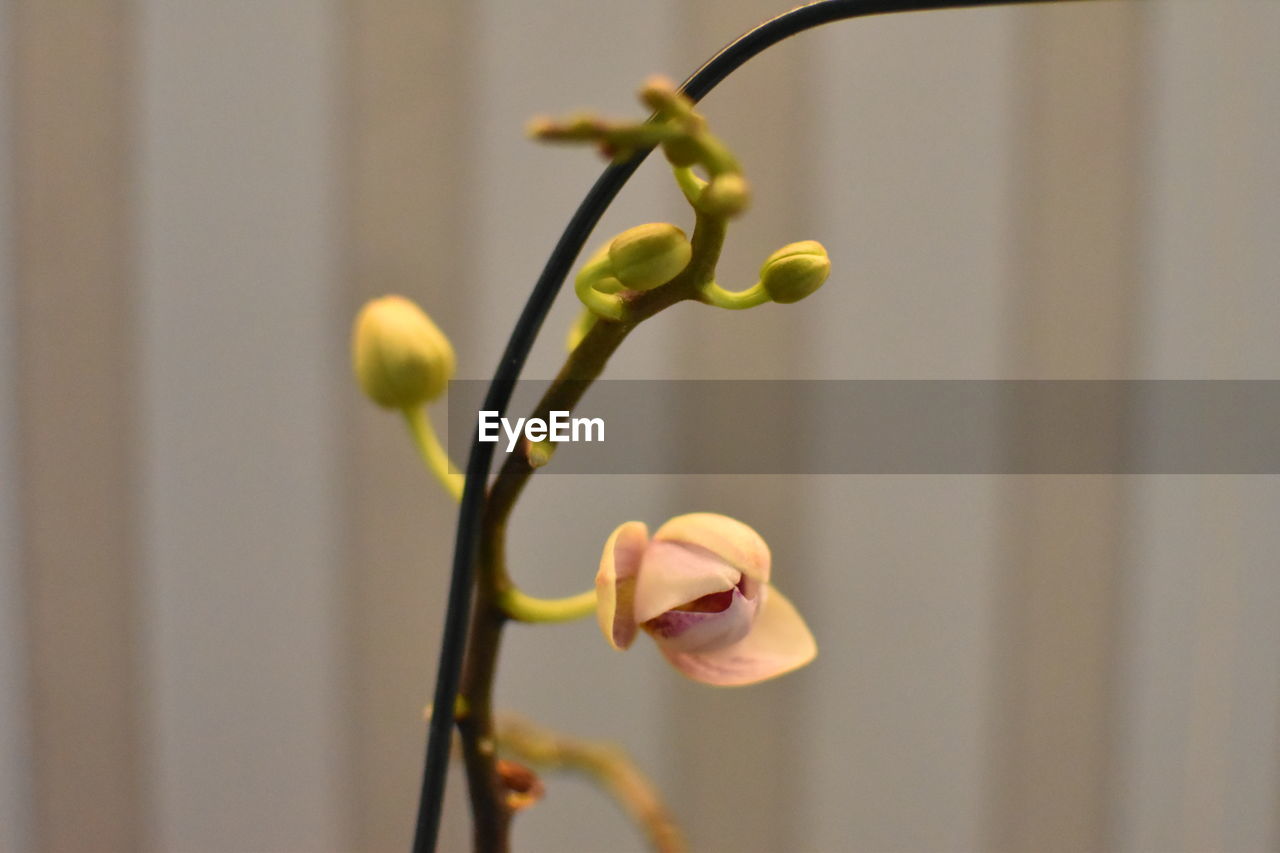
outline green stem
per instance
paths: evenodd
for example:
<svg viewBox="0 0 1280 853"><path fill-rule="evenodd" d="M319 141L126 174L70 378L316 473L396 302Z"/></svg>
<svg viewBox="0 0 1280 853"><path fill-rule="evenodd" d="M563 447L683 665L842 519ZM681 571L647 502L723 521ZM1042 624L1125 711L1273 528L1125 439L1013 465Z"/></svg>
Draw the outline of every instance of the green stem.
<svg viewBox="0 0 1280 853"><path fill-rule="evenodd" d="M594 590L560 599L544 599L528 595L511 585L506 585L497 596L497 603L507 617L518 621L551 623L577 620L594 612L596 595ZM457 502L461 500L464 477L451 469L451 462L439 441L425 408L406 408L403 412L417 447L426 467L444 486Z"/></svg>
<svg viewBox="0 0 1280 853"><path fill-rule="evenodd" d="M744 290L735 292L726 290L713 281L703 286L701 293L702 300L714 306L734 310L744 309L754 307L769 301L770 296L759 281L751 287Z"/></svg>
<svg viewBox="0 0 1280 853"><path fill-rule="evenodd" d="M586 275L580 275L575 281L575 291L578 297L582 302L592 313L601 317L616 321L623 319L626 306L621 297L615 294L605 294L595 288L593 278Z"/></svg>
<svg viewBox="0 0 1280 853"><path fill-rule="evenodd" d="M597 319L595 314L588 308L584 306L566 337L566 350L572 352L585 336Z"/></svg>
<svg viewBox="0 0 1280 853"><path fill-rule="evenodd" d="M418 451L427 469L433 474L455 501L461 501L464 478L451 463L446 452L441 445L428 415L424 407L409 407L402 410Z"/></svg>
<svg viewBox="0 0 1280 853"><path fill-rule="evenodd" d="M737 160L717 138L708 132L704 131L693 135L701 150L701 161L710 176L714 176L730 172L742 172Z"/></svg>
<svg viewBox="0 0 1280 853"><path fill-rule="evenodd" d="M703 190L704 190L708 183L696 175L691 167L673 167L674 176L680 189L689 203L696 206Z"/></svg>
<svg viewBox="0 0 1280 853"><path fill-rule="evenodd" d="M497 603L509 618L518 621L533 623L551 623L572 621L594 614L596 606L596 593L594 589L573 596L556 599L543 599L527 595L511 585L498 594Z"/></svg>
<svg viewBox="0 0 1280 853"><path fill-rule="evenodd" d="M476 599L468 636L461 688L467 711L458 721L472 809L474 846L477 853L505 853L509 848L512 811L496 763L492 698L503 625L511 618L502 602L511 600L513 587L506 568L506 527L511 510L537 466L531 461L527 442L521 451L509 454L489 488L483 512L476 575ZM573 410L591 382L602 373L611 355L641 321L680 301L698 299L705 285L712 282L727 228L726 219L698 212L692 242L692 260L674 280L647 292L629 292L618 298L624 308L621 320L600 319L591 326L567 358L557 376L535 408L533 416L545 418L550 410ZM563 613L573 609L561 602Z"/></svg>

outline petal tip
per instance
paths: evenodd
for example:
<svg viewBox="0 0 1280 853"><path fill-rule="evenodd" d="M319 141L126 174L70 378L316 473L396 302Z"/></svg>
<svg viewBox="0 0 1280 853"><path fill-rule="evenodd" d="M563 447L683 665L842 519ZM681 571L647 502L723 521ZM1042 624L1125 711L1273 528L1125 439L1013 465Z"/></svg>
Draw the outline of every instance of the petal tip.
<svg viewBox="0 0 1280 853"><path fill-rule="evenodd" d="M725 687L747 686L776 678L803 667L814 660L817 654L817 644L807 625L788 599L770 585L766 590L757 619L749 633L740 641L727 647L701 653L683 653L659 646L665 657L684 675L701 683Z"/></svg>
<svg viewBox="0 0 1280 853"><path fill-rule="evenodd" d="M674 517L661 526L654 534L654 541L661 540L686 543L707 549L750 578L766 583L770 576L771 554L767 543L755 529L740 520L722 514L707 512L697 512Z"/></svg>

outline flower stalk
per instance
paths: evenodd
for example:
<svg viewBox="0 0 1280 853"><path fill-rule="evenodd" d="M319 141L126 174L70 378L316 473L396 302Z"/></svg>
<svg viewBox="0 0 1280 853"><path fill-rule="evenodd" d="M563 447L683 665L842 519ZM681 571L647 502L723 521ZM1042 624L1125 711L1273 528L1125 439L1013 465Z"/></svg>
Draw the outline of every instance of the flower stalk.
<svg viewBox="0 0 1280 853"><path fill-rule="evenodd" d="M916 10L1007 5L1019 0L819 0L775 17L733 41L698 69L682 87L680 96L645 91L644 100L659 113L640 133L611 142L586 121L574 139L598 141L605 153L615 159L580 205L548 261L519 320L494 377L487 400L493 408L504 409L543 321L573 260L591 229L655 144L660 144L674 168L686 169L698 161L699 145L675 133L661 119L686 119L693 115L693 104L751 58L787 38L823 24L868 15ZM454 697L459 664L463 657L463 621L474 578L480 599L470 626L464 693L482 688L490 692L503 619L501 588L506 572L501 543L511 505L534 467L526 455L524 471L518 465L500 484L509 498L497 512L488 511L479 493L489 469L492 453L474 446L468 469L468 490L460 520L436 693L438 703ZM413 853L433 853L438 836L450 735L450 707L432 720ZM458 721L464 740L470 737L468 772L473 799L491 796L494 763L479 760L494 750L491 709L485 708L489 726L475 726L473 710L464 698ZM747 200L740 181L722 180L716 194L692 173L676 173L683 193L700 213L722 214ZM606 344L599 368L630 329L597 334L602 328L622 326L585 315L570 333L570 360L594 338L596 347ZM478 850L503 850L511 813L505 812L500 833L476 828ZM784 298L803 296L808 284L790 280L782 281ZM541 136L549 129L546 123L534 129Z"/></svg>
<svg viewBox="0 0 1280 853"><path fill-rule="evenodd" d="M506 565L506 528L513 506L536 468L526 442L507 458L490 489L482 522L475 603L468 639L460 693L467 705L467 714L458 720L473 816L474 849L483 853L505 853L509 848L512 811L498 770L492 704L492 695L503 628L510 617L505 607L516 595ZM551 409L570 410L577 404L592 380L599 376L611 355L640 320L635 318L629 322L597 321L568 358L531 417L545 417ZM647 316L679 300L669 285L644 293L636 302Z"/></svg>
<svg viewBox="0 0 1280 853"><path fill-rule="evenodd" d="M624 750L612 743L572 737L555 732L514 715L503 715L498 722L498 742L503 751L544 770L568 770L583 773L595 781L611 795L644 833L653 850L659 853L684 853L688 848L681 831L650 780L639 769Z"/></svg>
<svg viewBox="0 0 1280 853"><path fill-rule="evenodd" d="M639 147L661 143L679 187L696 215L692 239L673 224L653 223L626 230L588 260L574 288L586 310L570 332L568 357L528 420L547 420L552 411L572 411L628 335L643 321L683 300L729 308L744 308L781 299L766 274L777 253L766 264L760 283L737 294L715 284L715 274L730 220L744 211L751 195L735 158L707 129L705 121L669 81L655 77L641 91L641 100L658 112L645 123L613 123L582 116L561 124L543 120L531 129L543 139L595 142L607 156L626 159ZM533 803L536 781L527 770L497 756L498 735L493 712L493 690L503 629L508 621L557 622L580 618L599 609L599 589L562 599L539 599L522 593L508 572L506 533L510 514L534 471L550 462L556 444L548 439L534 444L527 439L506 457L482 504L476 548L474 597L454 712L472 807L474 848L481 853L504 853L510 849L510 829L514 811ZM412 389L414 402L439 393L433 385L426 396L419 392L420 376L433 379L453 373L452 349L446 362L433 354L426 315L395 302L385 325L362 324L373 330L356 339L356 372L375 401L402 410L426 466L456 499L462 498L462 479L453 471L421 405L410 405L400 387ZM575 753L614 788L646 802L640 812L652 813L654 799L645 797L634 776L617 770L617 756L594 750ZM807 278L788 272L786 295L801 298L821 284L805 266ZM435 840L434 808L421 815L415 849ZM661 827L649 833L661 850L679 850L678 836ZM427 772L423 803L436 802L435 773Z"/></svg>
<svg viewBox="0 0 1280 853"><path fill-rule="evenodd" d="M461 689L468 711L458 722L473 811L475 848L486 853L503 853L508 850L511 818L497 764L491 695L503 628L511 614L504 608L517 597L506 565L506 530L510 515L529 478L546 460L533 457L527 442L507 457L489 490L482 522L475 605L467 645ZM529 417L546 418L552 410L573 410L593 380L599 377L613 354L640 322L679 302L698 299L702 287L713 279L727 230L726 218L698 213L689 264L669 282L647 291L624 291L618 295L625 305L624 320L598 318L571 353Z"/></svg>
<svg viewBox="0 0 1280 853"><path fill-rule="evenodd" d="M464 481L463 476L455 470L440 442L428 415L422 407L407 407L402 411L412 437L426 468L441 484L456 502L461 500Z"/></svg>
<svg viewBox="0 0 1280 853"><path fill-rule="evenodd" d="M498 595L498 604L507 616L513 620L531 623L552 623L573 621L594 614L596 606L596 591L591 590L572 596L556 599L544 599L532 597L522 592L512 584Z"/></svg>

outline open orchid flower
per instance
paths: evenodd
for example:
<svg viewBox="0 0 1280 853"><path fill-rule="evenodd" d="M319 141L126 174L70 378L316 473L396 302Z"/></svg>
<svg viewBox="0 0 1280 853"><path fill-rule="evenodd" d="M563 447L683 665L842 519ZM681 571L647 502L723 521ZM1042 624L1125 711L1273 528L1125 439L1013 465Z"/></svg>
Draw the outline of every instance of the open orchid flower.
<svg viewBox="0 0 1280 853"><path fill-rule="evenodd" d="M598 620L605 637L615 649L628 649L641 627L653 637L663 655L681 672L696 681L723 686L753 684L788 672L809 663L816 656L816 644L806 624L790 602L770 585L770 551L756 530L728 516L710 513L695 513L675 517L659 528L651 540L645 523L632 521L620 525L607 540L596 579Z"/></svg>

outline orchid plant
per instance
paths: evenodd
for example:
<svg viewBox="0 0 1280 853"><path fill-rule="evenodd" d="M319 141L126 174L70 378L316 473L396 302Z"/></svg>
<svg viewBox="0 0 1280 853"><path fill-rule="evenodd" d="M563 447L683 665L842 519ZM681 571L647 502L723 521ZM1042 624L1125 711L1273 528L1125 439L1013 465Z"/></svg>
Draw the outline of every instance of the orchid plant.
<svg viewBox="0 0 1280 853"><path fill-rule="evenodd" d="M506 851L513 814L537 801L543 787L535 769L573 769L588 774L614 795L658 851L683 850L683 838L651 785L620 748L553 732L521 719L495 716L491 701L504 624L561 622L596 615L607 645L626 650L641 630L653 637L665 659L686 677L715 686L743 686L784 675L813 660L817 645L799 613L771 583L771 555L763 536L742 521L711 512L694 512L670 519L650 537L644 522L623 521L605 541L593 589L564 599L537 599L521 591L507 570L506 526L513 507L533 473L553 459L555 442L523 440L506 456L496 477L488 480L493 445L473 444L464 479L451 465L433 430L425 405L443 394L454 369L453 347L423 311L401 296L388 296L365 305L355 324L354 370L366 394L378 405L401 412L425 464L461 505L413 853L435 850L454 723L468 782L476 850ZM741 290L724 289L715 277L729 222L747 209L751 193L736 157L710 130L694 103L750 58L794 34L831 22L887 12L1002 5L1046 0L816 0L766 22L726 46L679 87L657 77L641 88L640 101L653 112L646 121L607 121L592 115L532 122L530 134L541 140L595 145L611 162L575 213L537 282L496 370L483 409L501 411L561 283L602 212L650 151L660 147L694 216L692 236L671 223L647 223L620 233L588 257L574 281L583 312L567 334L568 357L529 419L573 409L626 337L642 322L683 300L734 310L801 301L823 286L831 268L826 249L814 240L791 243L766 257L756 284Z"/></svg>
<svg viewBox="0 0 1280 853"><path fill-rule="evenodd" d="M743 686L780 676L808 663L817 654L814 638L794 606L770 584L771 554L763 537L744 522L712 512L694 512L668 520L651 537L643 521L623 521L604 543L593 590L555 601L525 595L509 576L505 558L505 520L533 471L551 461L555 442L524 440L506 460L488 491L476 610L473 615L462 687L454 709L469 780L477 850L506 850L512 814L536 801L542 786L530 765L577 767L602 779L641 823L658 850L683 850L680 835L651 787L619 750L587 745L521 721L496 722L491 699L503 624L507 622L554 623L596 615L607 645L627 649L643 629L675 669L693 680L716 686ZM628 158L639 145L660 145L695 219L692 238L673 223L648 223L623 231L592 254L576 277L575 291L584 308L568 334L566 362L533 415L571 408L628 334L640 323L679 301L696 301L718 308L745 309L770 302L793 303L817 291L828 277L830 262L825 248L815 241L793 242L766 257L756 284L741 290L727 290L716 281L716 270L730 221L746 211L751 193L735 156L708 129L706 120L669 80L654 77L641 88L640 99L657 117L648 121L607 121L583 114L563 121L535 120L529 133L540 140L595 144L609 159ZM353 368L364 392L377 405L401 412L426 467L456 500L462 497L462 480L437 438L426 405L444 394L456 366L453 345L421 308L402 296L392 295L370 301L358 314L353 333Z"/></svg>

